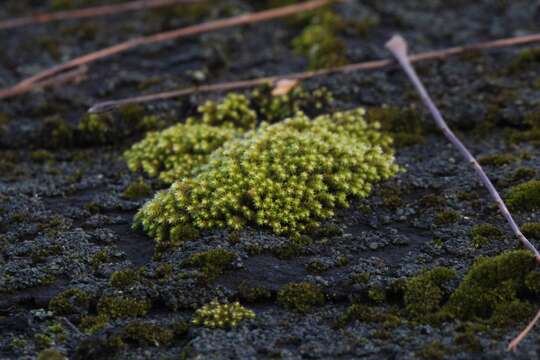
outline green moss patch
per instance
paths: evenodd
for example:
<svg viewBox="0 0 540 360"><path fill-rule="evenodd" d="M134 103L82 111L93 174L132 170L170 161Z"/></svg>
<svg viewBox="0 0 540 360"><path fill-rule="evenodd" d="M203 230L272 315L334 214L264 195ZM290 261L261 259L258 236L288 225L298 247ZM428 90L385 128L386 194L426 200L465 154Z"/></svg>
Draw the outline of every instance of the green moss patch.
<svg viewBox="0 0 540 360"><path fill-rule="evenodd" d="M199 229L220 228L240 229L249 223L270 228L276 233L299 234L310 228L316 228L320 220L333 216L336 207L347 207L351 197L366 197L372 189L372 183L394 176L399 171L390 148L391 139L379 133L377 124L369 124L363 120L364 110L357 110L320 116L313 120L302 114L273 125L264 124L240 137L227 142L209 156L207 164L193 170L193 176L176 181L169 190L160 192L139 211L135 218L135 225L140 227L159 242L167 242L175 226L189 224Z"/></svg>
<svg viewBox="0 0 540 360"><path fill-rule="evenodd" d="M507 204L513 209L519 211L532 211L540 209L540 180L530 180L530 181L513 186L509 191L506 198Z"/></svg>
<svg viewBox="0 0 540 360"><path fill-rule="evenodd" d="M472 243L475 247L479 248L486 244L495 239L501 239L503 235L502 231L492 225L488 224L483 224L479 225L475 225L471 231L471 237Z"/></svg>
<svg viewBox="0 0 540 360"><path fill-rule="evenodd" d="M326 296L320 287L314 284L303 282L301 283L291 283L285 286L278 291L277 302L284 307L288 309L303 313L307 312L316 307L324 305L326 301Z"/></svg>
<svg viewBox="0 0 540 360"><path fill-rule="evenodd" d="M526 250L508 251L494 258L481 258L476 261L456 290L450 297L445 310L461 320L489 319L495 325L503 326L523 320L531 316L531 307L524 296L530 291L526 284L526 279L529 274L536 269L534 257Z"/></svg>
<svg viewBox="0 0 540 360"><path fill-rule="evenodd" d="M201 269L202 275L202 279L206 282L211 282L221 275L227 270L232 268L232 262L236 259L237 255L234 253L221 248L217 248L204 252L194 254L188 259L187 263L192 266L195 266Z"/></svg>

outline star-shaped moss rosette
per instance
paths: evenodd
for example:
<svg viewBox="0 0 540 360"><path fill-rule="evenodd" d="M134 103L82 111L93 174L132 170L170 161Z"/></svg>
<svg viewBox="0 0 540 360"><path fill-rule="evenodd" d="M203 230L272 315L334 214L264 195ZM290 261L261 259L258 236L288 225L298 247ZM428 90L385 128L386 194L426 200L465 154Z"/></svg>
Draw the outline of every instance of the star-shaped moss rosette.
<svg viewBox="0 0 540 360"><path fill-rule="evenodd" d="M363 109L320 116L312 120L302 113L274 125L263 123L258 127L226 142L210 154L205 164L191 170L191 176L180 178L167 190L160 192L140 209L135 218L134 226L141 228L159 242L166 242L183 228L187 226L203 229L219 228L240 229L249 223L269 228L277 234L298 235L310 228L317 226L320 220L331 217L338 206L347 207L351 197L367 197L374 183L392 177L398 170L391 148L391 138L379 132L379 124L365 122Z"/></svg>

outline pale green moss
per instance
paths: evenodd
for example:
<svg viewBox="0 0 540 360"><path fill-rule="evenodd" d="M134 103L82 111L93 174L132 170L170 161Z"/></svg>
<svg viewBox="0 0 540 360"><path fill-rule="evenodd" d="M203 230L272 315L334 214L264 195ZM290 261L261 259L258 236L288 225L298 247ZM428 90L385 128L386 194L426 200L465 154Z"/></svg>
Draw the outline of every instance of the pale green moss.
<svg viewBox="0 0 540 360"><path fill-rule="evenodd" d="M373 183L394 176L399 171L390 148L391 139L378 132L378 123L369 124L364 121L364 109L316 117L312 122L303 113L274 125L265 124L241 137L229 141L209 156L207 165L197 168L191 177L175 182L169 190L160 192L139 211L135 218L135 224L159 241L167 241L170 230L179 224L191 224L199 229L227 227L236 231L249 223L271 228L275 233L299 234L308 228L317 226L319 220L333 216L336 206L348 206L350 197L365 197L370 193Z"/></svg>
<svg viewBox="0 0 540 360"><path fill-rule="evenodd" d="M236 328L240 322L244 320L254 318L256 314L251 310L247 309L237 302L225 304L220 304L216 299L210 303L202 307L196 311L191 322L195 325L199 325L211 328Z"/></svg>
<svg viewBox="0 0 540 360"><path fill-rule="evenodd" d="M540 180L532 180L527 182L519 184L511 188L507 196L507 204L515 210L522 211L532 211L540 208Z"/></svg>

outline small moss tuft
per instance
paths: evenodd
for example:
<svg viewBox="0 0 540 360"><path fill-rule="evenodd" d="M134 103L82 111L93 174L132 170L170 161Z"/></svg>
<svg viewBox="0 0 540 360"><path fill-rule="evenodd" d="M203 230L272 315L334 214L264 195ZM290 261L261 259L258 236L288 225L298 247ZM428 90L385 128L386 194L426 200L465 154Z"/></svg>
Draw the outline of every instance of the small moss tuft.
<svg viewBox="0 0 540 360"><path fill-rule="evenodd" d="M317 285L305 282L299 283L290 283L279 290L277 296L277 302L284 307L288 309L303 313L307 312L316 307L324 305L326 301L325 295L321 288Z"/></svg>
<svg viewBox="0 0 540 360"><path fill-rule="evenodd" d="M59 351L53 348L51 348L40 351L37 356L37 360L67 360L68 358Z"/></svg>
<svg viewBox="0 0 540 360"><path fill-rule="evenodd" d="M432 314L439 310L446 295L448 295L445 291L444 287L447 283L455 278L457 274L454 269L443 267L437 267L429 271L424 272L407 280L404 290L404 300L407 312L413 319L423 321L429 321Z"/></svg>
<svg viewBox="0 0 540 360"><path fill-rule="evenodd" d="M530 181L514 186L509 190L507 197L507 204L513 209L517 211L532 211L540 209L540 180L530 180Z"/></svg>
<svg viewBox="0 0 540 360"><path fill-rule="evenodd" d="M147 197L152 194L152 190L151 186L146 183L143 178L139 178L139 179L129 184L126 188L122 194L123 197L130 199L134 199Z"/></svg>
<svg viewBox="0 0 540 360"><path fill-rule="evenodd" d="M515 158L512 154L504 153L502 154L486 155L479 158L478 160L481 165L488 166L501 166L509 164L517 160Z"/></svg>
<svg viewBox="0 0 540 360"><path fill-rule="evenodd" d="M435 223L438 225L445 225L454 223L460 220L461 216L460 215L457 211L451 209L447 209L440 212L436 214Z"/></svg>
<svg viewBox="0 0 540 360"><path fill-rule="evenodd" d="M115 271L111 276L110 281L110 285L115 288L120 289L124 289L129 287L139 281L139 273L135 270L131 268L126 268L126 269Z"/></svg>
<svg viewBox="0 0 540 360"><path fill-rule="evenodd" d="M134 344L139 347L146 347L151 346L158 347L167 345L171 343L175 335L173 330L151 323L137 320L131 322L123 328L117 336L119 337L122 343Z"/></svg>
<svg viewBox="0 0 540 360"><path fill-rule="evenodd" d="M521 230L523 234L527 237L529 237L540 240L540 223L536 222L532 222L530 223L526 223L522 225Z"/></svg>
<svg viewBox="0 0 540 360"><path fill-rule="evenodd" d="M57 315L61 315L82 314L86 313L88 310L90 299L90 295L86 292L75 288L66 290L60 293L51 299L49 303L49 309Z"/></svg>
<svg viewBox="0 0 540 360"><path fill-rule="evenodd" d="M376 122L381 124L381 130L390 134L394 140L395 145L399 148L424 143L425 141L426 126L418 112L410 108L406 109L390 106L377 107L369 108L367 112L367 119L372 122Z"/></svg>
<svg viewBox="0 0 540 360"><path fill-rule="evenodd" d="M522 310L528 306L521 296L526 290L525 280L529 273L535 269L534 257L526 249L506 252L493 258L481 258L476 261L456 290L450 297L446 309L454 316L462 320L489 319L493 317L494 325L501 325L508 322L518 321L528 316ZM515 302L524 302L521 305ZM503 319L505 315L507 319Z"/></svg>
<svg viewBox="0 0 540 360"><path fill-rule="evenodd" d="M420 358L430 360L442 360L447 358L450 353L449 349L442 344L441 342L437 341L433 341L425 345L416 352L416 355Z"/></svg>
<svg viewBox="0 0 540 360"><path fill-rule="evenodd" d="M126 296L102 296L97 305L98 315L105 315L113 319L137 317L144 316L150 308L150 305L148 301L125 297Z"/></svg>
<svg viewBox="0 0 540 360"><path fill-rule="evenodd" d="M486 244L488 244L491 240L496 239L500 239L503 235L502 231L492 225L488 224L483 224L479 225L475 225L471 231L471 235L472 243L476 248L479 248Z"/></svg>
<svg viewBox="0 0 540 360"><path fill-rule="evenodd" d="M250 319L255 317L255 313L251 310L247 309L237 302L228 304L220 304L217 299L197 310L194 315L192 322L195 325L200 325L211 328L236 328L240 322L246 319Z"/></svg>
<svg viewBox="0 0 540 360"><path fill-rule="evenodd" d="M225 272L227 270L231 269L233 263L237 257L236 253L220 248L212 249L208 251L194 254L188 259L188 264L200 268L202 272L202 280L207 283L212 282Z"/></svg>

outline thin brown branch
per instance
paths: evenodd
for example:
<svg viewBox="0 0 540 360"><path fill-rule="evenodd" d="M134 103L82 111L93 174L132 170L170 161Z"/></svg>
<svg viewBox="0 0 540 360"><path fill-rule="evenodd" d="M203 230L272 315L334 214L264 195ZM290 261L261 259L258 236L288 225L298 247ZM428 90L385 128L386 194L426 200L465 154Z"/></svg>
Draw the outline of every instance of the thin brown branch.
<svg viewBox="0 0 540 360"><path fill-rule="evenodd" d="M26 26L70 19L78 19L103 16L108 16L126 12L168 6L181 3L185 4L197 2L205 0L139 0L119 4L107 5L92 7L81 9L38 14L0 21L0 30L4 30L19 27Z"/></svg>
<svg viewBox="0 0 540 360"><path fill-rule="evenodd" d="M519 344L526 336L540 319L540 310L539 310L536 315L529 323L523 331L515 338L510 342L507 348L507 351L516 351L517 347Z"/></svg>
<svg viewBox="0 0 540 360"><path fill-rule="evenodd" d="M0 89L0 99L11 97L25 93L32 90L34 84L78 66L91 63L101 59L133 49L140 46L182 38L194 35L240 25L251 24L293 15L302 12L319 8L328 4L331 0L315 0L307 2L259 12L251 13L229 18L211 21L196 25L177 29L152 35L139 37L78 57L67 62L53 67L37 74L22 81L10 88Z"/></svg>
<svg viewBox="0 0 540 360"><path fill-rule="evenodd" d="M382 59L373 61L351 64L343 66L315 71L285 74L240 81L213 84L139 96L117 100L112 100L96 104L89 109L90 112L100 112L109 110L125 104L136 103L141 103L167 99L189 95L195 93L201 93L217 91L234 90L248 88L260 85L265 83L277 81L281 79L302 80L337 73L343 73L366 70L374 70L384 68L394 63L389 59ZM522 45L535 42L540 42L540 34L535 34L531 35L521 36L473 44L459 47L455 47L439 50L420 53L408 57L412 63L427 60L445 59L451 56L458 55L473 50L483 50L513 46Z"/></svg>
<svg viewBox="0 0 540 360"><path fill-rule="evenodd" d="M421 97L423 103L429 110L438 126L447 138L459 151L463 156L474 168L481 181L497 204L501 212L509 224L515 235L525 247L529 249L535 257L536 261L540 264L540 254L533 244L523 235L508 209L491 181L478 162L462 142L457 137L447 125L439 110L432 100L417 74L407 54L407 43L401 36L396 35L385 45L397 60ZM540 316L540 311L533 320L519 336L511 342L508 349L515 349L519 343L526 335L538 320ZM499 43L504 44L505 42L499 40Z"/></svg>

